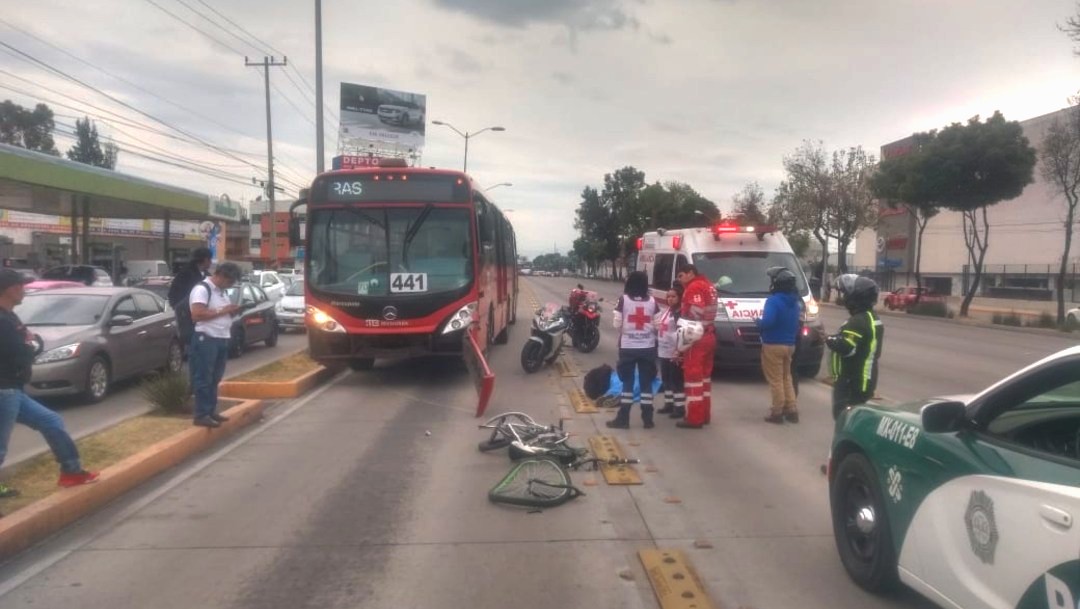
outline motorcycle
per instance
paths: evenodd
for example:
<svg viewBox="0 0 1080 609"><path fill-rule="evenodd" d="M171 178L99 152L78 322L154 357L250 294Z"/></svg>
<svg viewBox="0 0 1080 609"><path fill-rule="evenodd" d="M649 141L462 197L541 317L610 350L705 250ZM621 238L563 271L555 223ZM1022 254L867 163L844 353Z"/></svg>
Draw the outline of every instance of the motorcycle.
<svg viewBox="0 0 1080 609"><path fill-rule="evenodd" d="M603 301L602 297L598 298L596 292L588 291L579 283L576 288L570 292L569 308L572 313L570 320L570 328L568 329L573 347L582 353L589 353L596 349L600 341L600 314L602 310L599 303Z"/></svg>
<svg viewBox="0 0 1080 609"><path fill-rule="evenodd" d="M561 353L564 343L564 337L571 324L571 315L568 307L560 307L555 304L549 304L538 310L532 321L531 334L524 346L521 355L521 364L526 373L532 373L537 371L545 364L552 364Z"/></svg>

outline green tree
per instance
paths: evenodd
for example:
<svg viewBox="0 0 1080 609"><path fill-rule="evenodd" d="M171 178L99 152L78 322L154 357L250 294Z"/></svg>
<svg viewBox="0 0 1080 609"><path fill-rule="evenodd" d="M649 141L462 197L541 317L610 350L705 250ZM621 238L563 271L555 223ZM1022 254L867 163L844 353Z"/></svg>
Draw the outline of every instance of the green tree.
<svg viewBox="0 0 1080 609"><path fill-rule="evenodd" d="M941 184L939 173L940 167L933 164L925 149L936 137L936 131L913 134L913 150L907 154L882 161L870 182L875 195L892 208L904 208L914 218L917 228L915 244L914 267L917 288L916 305L921 298L922 287L921 266L923 239L928 222L940 212Z"/></svg>
<svg viewBox="0 0 1080 609"><path fill-rule="evenodd" d="M12 145L56 156L59 155L52 134L55 128L54 116L52 111L46 104L38 103L33 110L29 110L9 100L5 100L0 105L0 143Z"/></svg>
<svg viewBox="0 0 1080 609"><path fill-rule="evenodd" d="M796 233L787 234L786 237L793 251L797 258L804 259L805 256L809 249L810 243L810 235L805 232L794 232Z"/></svg>
<svg viewBox="0 0 1080 609"><path fill-rule="evenodd" d="M620 242L613 211L601 201L600 193L594 188L586 187L582 193L574 225L588 245L586 259L592 258L594 265L605 259L616 263L620 252Z"/></svg>
<svg viewBox="0 0 1080 609"><path fill-rule="evenodd" d="M739 193L733 196L734 207L733 214L738 222L753 225L766 224L768 220L765 212L766 200L765 193L757 182L750 182Z"/></svg>
<svg viewBox="0 0 1080 609"><path fill-rule="evenodd" d="M838 260L837 264L838 272L842 274L847 272L847 253L851 243L860 231L875 225L878 219L877 204L870 187L870 179L876 167L876 161L873 155L868 154L860 145L833 153L830 173L833 193L827 214L829 236L837 242Z"/></svg>
<svg viewBox="0 0 1080 609"><path fill-rule="evenodd" d="M70 160L98 167L109 169L114 169L117 161L118 153L118 147L111 142L102 147L96 125L88 117L76 120L76 143L67 152L67 156Z"/></svg>
<svg viewBox="0 0 1080 609"><path fill-rule="evenodd" d="M1057 324L1065 324L1065 302L1064 298L1068 259L1070 254L1076 217L1077 206L1080 201L1080 105L1073 104L1069 109L1065 120L1055 119L1050 126L1042 143L1041 158L1042 162L1041 173L1044 180L1049 183L1054 190L1065 198L1065 216L1063 223L1065 234L1064 245L1056 284L1057 292Z"/></svg>
<svg viewBox="0 0 1080 609"><path fill-rule="evenodd" d="M814 275L824 282L827 269L829 246L829 217L832 194L832 182L829 170L829 157L822 143L807 140L791 155L784 158L783 163L786 176L779 187L769 210L769 217L772 223L778 225L785 234L804 232L813 236L821 244L822 258Z"/></svg>
<svg viewBox="0 0 1080 609"><path fill-rule="evenodd" d="M603 205L608 208L615 223L615 231L618 243L618 253L612 261L615 267L616 280L621 278L620 270L627 255L634 251L637 237L643 233L649 221L642 213L640 202L641 193L646 188L645 173L631 166L627 166L604 176L604 186L600 193L600 198Z"/></svg>
<svg viewBox="0 0 1080 609"><path fill-rule="evenodd" d="M989 246L990 228L987 209L991 206L1018 197L1027 185L1033 182L1036 154L1016 121L1006 121L999 111L984 123L976 116L966 124L955 123L943 129L927 148L927 162L935 164L939 169L942 207L962 213L963 232L973 278L961 305L960 316L967 316L971 301L977 293L981 283L985 258Z"/></svg>

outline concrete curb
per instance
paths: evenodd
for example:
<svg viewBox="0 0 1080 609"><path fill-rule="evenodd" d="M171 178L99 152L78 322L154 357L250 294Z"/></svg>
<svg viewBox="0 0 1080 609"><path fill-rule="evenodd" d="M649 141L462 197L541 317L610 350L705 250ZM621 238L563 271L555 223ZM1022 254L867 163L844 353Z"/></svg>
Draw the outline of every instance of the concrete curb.
<svg viewBox="0 0 1080 609"><path fill-rule="evenodd" d="M883 309L875 309L876 314L888 317L899 317L929 321L929 322L988 329L1019 333L1061 337L1071 337L1071 333L1045 328L1023 327L1009 326L984 322L963 320L959 318L950 319L932 316L911 314L900 311L891 311ZM844 308L833 303L821 302L820 306L836 309Z"/></svg>
<svg viewBox="0 0 1080 609"><path fill-rule="evenodd" d="M108 503L147 480L211 446L259 420L266 407L265 402L250 399L225 411L231 419L215 430L194 427L159 442L103 470L98 483L60 490L43 499L0 519L0 561L4 561Z"/></svg>
<svg viewBox="0 0 1080 609"><path fill-rule="evenodd" d="M240 381L225 380L219 386L219 396L243 399L292 399L300 396L333 375L333 370L324 366L320 366L313 370L289 381L274 382Z"/></svg>

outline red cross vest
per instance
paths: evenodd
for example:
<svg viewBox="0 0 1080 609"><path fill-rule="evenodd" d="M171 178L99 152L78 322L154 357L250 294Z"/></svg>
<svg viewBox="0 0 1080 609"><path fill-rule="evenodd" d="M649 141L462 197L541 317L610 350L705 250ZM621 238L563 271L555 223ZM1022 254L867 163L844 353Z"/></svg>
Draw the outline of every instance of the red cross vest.
<svg viewBox="0 0 1080 609"><path fill-rule="evenodd" d="M654 324L654 318L659 310L656 302L651 296L644 300L636 300L627 295L623 295L620 304L623 319L620 337L620 348L627 349L647 349L657 347L657 333Z"/></svg>

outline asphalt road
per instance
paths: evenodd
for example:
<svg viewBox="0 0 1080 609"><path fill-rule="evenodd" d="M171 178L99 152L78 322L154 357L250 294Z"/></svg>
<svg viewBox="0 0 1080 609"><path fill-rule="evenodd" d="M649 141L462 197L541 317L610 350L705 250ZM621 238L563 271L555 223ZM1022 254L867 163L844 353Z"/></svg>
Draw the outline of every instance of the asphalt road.
<svg viewBox="0 0 1080 609"><path fill-rule="evenodd" d="M104 400L96 404L87 404L75 398L52 398L41 402L61 413L68 431L76 438L80 438L116 424L131 417L140 415L151 410L152 406L143 399L139 390L140 379L130 379L116 384ZM279 335L279 344L274 348L268 348L262 345L251 345L241 358L228 361L226 376L240 374L262 366L278 358L306 347L306 335L292 332ZM6 468L49 449L39 433L23 426L16 426L11 438L7 458L3 461Z"/></svg>
<svg viewBox="0 0 1080 609"><path fill-rule="evenodd" d="M127 607L293 609L297 607L340 608L650 608L658 606L635 551L648 547L685 550L718 607L924 608L930 605L910 592L889 598L869 597L849 581L835 554L824 479L817 469L826 457L832 426L827 385L805 382L800 396L803 423L779 427L766 424L767 389L758 377L724 377L715 383L713 424L704 430L678 430L666 418L653 430L644 431L635 415L632 429L616 433L628 455L642 460L643 486L606 486L597 473L576 473L573 480L588 494L564 506L537 513L489 505L485 495L510 467L505 453L479 454L474 391L459 362L444 360L383 362L372 372L344 373L307 399L273 408L269 420L213 452L164 475L0 568L0 603L5 609L74 606L86 609ZM928 392L969 390L1053 347L1017 334L985 329L953 329L925 320L888 319L886 374L895 376L882 390L899 400ZM568 414L567 427L582 445L613 414L573 415L564 394L582 379L562 377L553 369L526 376L517 362L532 311L525 296L508 345L493 348L490 359L499 380L490 413L521 409L546 422ZM595 353L570 355L581 371L616 358L609 313L605 312L603 341ZM564 301L572 280L532 279L526 281L540 301ZM948 370L979 370L979 378L951 379ZM610 299L619 291L613 283L590 284ZM840 311L825 313L832 324Z"/></svg>

